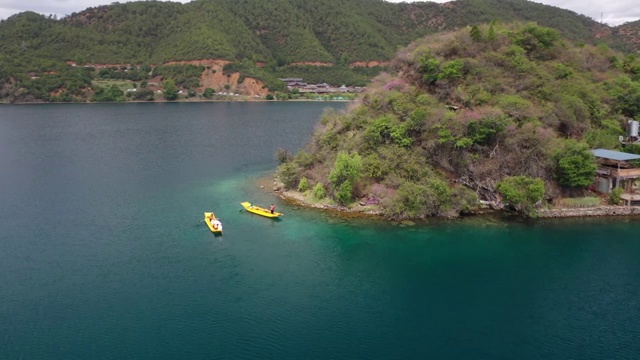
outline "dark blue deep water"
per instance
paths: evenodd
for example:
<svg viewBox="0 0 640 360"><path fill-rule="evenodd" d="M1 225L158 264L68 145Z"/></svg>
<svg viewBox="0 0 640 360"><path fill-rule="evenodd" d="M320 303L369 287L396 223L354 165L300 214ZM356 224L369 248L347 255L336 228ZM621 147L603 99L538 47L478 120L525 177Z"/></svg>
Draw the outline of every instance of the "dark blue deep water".
<svg viewBox="0 0 640 360"><path fill-rule="evenodd" d="M346 108L344 103L185 103L179 104L107 104L0 106L0 359L640 359L640 222L638 218L520 222L505 222L484 218L434 222L408 227L367 220L347 220L317 211L291 207L257 184L259 179L269 175L277 165L273 154L278 148L297 149L306 142L325 107ZM266 205L273 202L286 216L277 222L240 211L241 200ZM200 219L206 210L214 210L226 226L224 237L214 237Z"/></svg>

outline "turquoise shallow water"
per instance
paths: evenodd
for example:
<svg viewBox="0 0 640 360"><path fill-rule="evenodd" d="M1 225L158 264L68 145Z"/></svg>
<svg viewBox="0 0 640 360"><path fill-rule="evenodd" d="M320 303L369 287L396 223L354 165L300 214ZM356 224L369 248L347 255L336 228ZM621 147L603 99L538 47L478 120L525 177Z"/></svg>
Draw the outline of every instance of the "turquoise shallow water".
<svg viewBox="0 0 640 360"><path fill-rule="evenodd" d="M485 219L438 221L407 227L367 220L345 220L318 211L291 207L255 184L275 167L274 153L278 147L296 149L304 143L325 106L344 108L342 103L214 103L198 104L49 105L0 107L0 358L5 359L185 359L356 359L427 358L522 359L637 359L640 352L640 262L640 221L636 218L520 222ZM280 222L241 212L239 202L246 200L266 205L272 202L286 215ZM225 223L225 236L214 238L200 219L211 208Z"/></svg>

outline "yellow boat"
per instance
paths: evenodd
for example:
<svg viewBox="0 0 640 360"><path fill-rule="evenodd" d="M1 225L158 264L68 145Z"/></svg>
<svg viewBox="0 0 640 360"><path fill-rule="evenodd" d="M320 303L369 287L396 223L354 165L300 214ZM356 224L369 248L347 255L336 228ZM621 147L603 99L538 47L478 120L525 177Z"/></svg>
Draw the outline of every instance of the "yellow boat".
<svg viewBox="0 0 640 360"><path fill-rule="evenodd" d="M204 218L205 222L209 228L214 234L221 235L223 234L222 225L220 221L215 216L213 212L204 212Z"/></svg>
<svg viewBox="0 0 640 360"><path fill-rule="evenodd" d="M244 208L246 211L263 216L271 218L278 218L284 215L284 214L277 212L274 211L273 213L268 209L263 208L255 205L251 205L253 204L249 202L242 202L241 204Z"/></svg>

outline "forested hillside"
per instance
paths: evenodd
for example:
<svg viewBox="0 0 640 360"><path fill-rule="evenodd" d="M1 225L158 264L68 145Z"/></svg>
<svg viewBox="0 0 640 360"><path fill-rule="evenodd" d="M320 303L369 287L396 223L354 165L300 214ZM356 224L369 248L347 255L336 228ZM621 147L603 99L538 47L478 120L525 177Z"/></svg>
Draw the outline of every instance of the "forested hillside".
<svg viewBox="0 0 640 360"><path fill-rule="evenodd" d="M359 65L372 61L383 63L392 58L397 49L424 35L499 19L504 21L525 20L556 28L564 37L577 42L594 43L598 34L605 30L607 40L621 47L625 44L638 45L629 37L620 37L609 28L581 15L566 10L522 0L463 0L442 4L426 2L394 3L378 0L199 0L185 3L145 1L95 7L58 19L27 12L16 15L0 22L0 101L73 101L86 98L95 92L92 87L97 71L70 70L66 62L72 61L81 66L99 64L149 66L159 65L174 61L223 60L230 63L227 69L261 81L272 91L283 89L278 77L302 77L310 81L362 86L383 68L364 69ZM50 77L55 73L56 80L34 85L33 78ZM69 88L75 89L69 96L57 96ZM153 73L146 77L131 81L152 80Z"/></svg>
<svg viewBox="0 0 640 360"><path fill-rule="evenodd" d="M575 45L560 36L557 31L530 23L501 25L492 23L427 37L412 44L396 56L393 75L384 74L377 77L347 114L328 113L324 116L308 147L291 158L281 152L278 177L285 189L301 191L308 202L349 205L358 200L367 199L374 203L390 218L419 218L429 216L449 216L467 212L477 207L478 200L503 200L524 214L535 215L536 207L564 195L581 195L593 181L596 169L595 158L588 149L595 148L620 149L618 136L623 134L627 119L640 117L640 62L635 55L625 55L604 45ZM627 146L624 150L636 152L640 149Z"/></svg>

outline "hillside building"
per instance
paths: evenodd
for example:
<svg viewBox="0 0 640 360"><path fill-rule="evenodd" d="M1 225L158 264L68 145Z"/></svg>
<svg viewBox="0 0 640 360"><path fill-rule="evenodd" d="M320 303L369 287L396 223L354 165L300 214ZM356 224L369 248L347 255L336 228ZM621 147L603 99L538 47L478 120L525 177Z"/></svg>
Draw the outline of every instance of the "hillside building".
<svg viewBox="0 0 640 360"><path fill-rule="evenodd" d="M286 85L289 91L296 89L301 93L325 94L332 93L359 93L365 89L361 87L347 87L345 84L339 87L335 87L326 83L314 84L309 84L305 82L303 78L280 78Z"/></svg>
<svg viewBox="0 0 640 360"><path fill-rule="evenodd" d="M608 194L615 188L619 187L623 189L623 193L622 198L627 206L640 201L640 194L638 188L635 187L636 180L640 178L640 166L635 165L631 162L640 162L640 155L604 149L596 149L591 151L596 158L598 165L595 182L595 188L597 192Z"/></svg>

